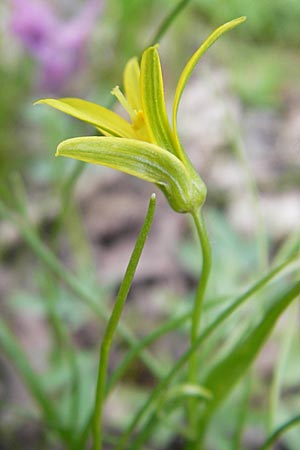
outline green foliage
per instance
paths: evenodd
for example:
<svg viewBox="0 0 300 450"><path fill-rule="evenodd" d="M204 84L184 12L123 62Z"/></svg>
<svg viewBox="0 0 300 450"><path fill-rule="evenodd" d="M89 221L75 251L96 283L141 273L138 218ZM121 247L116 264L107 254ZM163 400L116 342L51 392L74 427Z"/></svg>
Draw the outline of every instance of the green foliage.
<svg viewBox="0 0 300 450"><path fill-rule="evenodd" d="M0 177L4 176L9 172L16 170L26 162L25 156L21 152L17 150L20 146L20 133L16 132L20 124L21 111L15 108L15 104L22 98L22 95L27 86L28 81L27 78L28 68L25 64L23 68L23 72L17 72L11 71L0 64L0 85L3 87L1 95L0 110L0 121L1 125L0 130Z"/></svg>
<svg viewBox="0 0 300 450"><path fill-rule="evenodd" d="M33 223L29 211L27 190L18 176L1 178L0 187L0 217L17 229L20 238L34 253L34 293L14 292L5 304L12 315L41 315L50 343L43 371L37 371L14 333L14 320L0 318L0 346L22 379L35 405L28 409L46 428L45 450L61 444L67 450L87 450L92 445L97 450L107 445L115 450L164 449L176 438L187 449L235 450L243 447L243 437L250 425L261 430L263 437L260 450L264 450L288 431L286 440L292 450L297 450L298 441L293 434L299 425L299 405L295 396L281 397L282 390L298 386L299 351L296 326L290 327L287 344L282 346L273 381L256 369L255 362L270 337L277 343L285 332L275 326L291 311L290 304L299 297L299 238L293 238L270 262L263 273L258 259L263 240L237 235L222 214L210 210L207 234L202 211L198 211L204 200L204 190L199 202L186 209L185 193L200 182L177 137L177 111L182 93L195 65L206 50L224 32L244 19L222 26L210 36L187 63L178 82L173 108L173 124L169 124L157 48L151 46L144 54L141 65L142 77L141 87L136 81L139 77L137 59L131 60L130 77L124 77L126 99L118 88L113 92L132 117L132 124L106 108L74 99L46 100L48 104L94 125L105 137L85 137L68 140L59 146L59 153L113 167L159 185L176 211L191 212L200 246L187 240L180 248L180 257L191 279L199 278L196 293L169 303L168 316L142 337L136 329L120 319L154 215L154 196L150 198L149 208L113 306L108 303L109 289L97 283L78 212L72 201L75 184L84 167L81 163L71 166L43 157L46 166L31 168L37 175L36 180L51 184L51 190L59 205L47 244L42 228ZM138 55L156 33L161 39L179 13L189 4L189 11L219 24L237 15L247 14L249 26L236 32L239 40L251 45L279 42L283 46L293 46L298 28L299 2L289 0L284 4L278 0L271 2L205 0L172 2L164 1L112 0L107 6L107 20L103 27L104 41L109 38L114 61L100 69L102 84L98 89L100 93L112 78L119 77L121 65L129 56ZM282 74L271 59L254 51L249 66L254 62L262 69L253 75L242 57L244 43L226 53L235 74L235 85L247 104L275 105ZM26 78L14 88L15 81L4 71L0 71L0 78L6 84L0 116L4 126L0 133L2 145L1 152L9 153L19 139L11 131L16 129L19 115L12 107L18 94L24 94ZM73 134L73 122L56 121L55 115L26 114L23 122L32 126L39 121L43 132L38 138L43 148L52 149L60 139ZM79 348L75 336L80 328L96 326L100 348L94 343L87 348ZM166 359L163 350L171 332L185 343L176 357L171 353ZM71 272L60 259L62 234L67 241L75 264ZM152 387L126 383L129 371L135 375L141 369L146 373ZM105 404L116 399L120 402L114 408L114 419L106 426ZM140 106L145 120L137 134ZM4 157L1 169L7 175L9 158ZM140 322L148 329L148 317L141 317ZM255 185L248 183L248 190L257 194ZM157 13L164 9L168 15L164 18ZM208 237L212 240L212 260ZM125 414L121 409L125 397Z"/></svg>
<svg viewBox="0 0 300 450"><path fill-rule="evenodd" d="M270 49L265 51L264 54L259 54L253 49L249 48L248 52L248 63L246 60L242 70L240 60L236 60L233 64L233 86L247 105L261 107L276 107L280 106L280 93L284 80L284 67L277 64L274 55L275 49ZM249 58L249 54L253 54L253 58ZM278 58L282 57L278 51ZM253 70L253 65L255 66L255 70ZM249 59L251 59L251 63L250 65Z"/></svg>
<svg viewBox="0 0 300 450"><path fill-rule="evenodd" d="M248 368L252 362L268 336L282 312L286 309L299 293L299 282L278 295L276 299L264 313L263 317L259 323L240 340L235 348L231 349L230 353L224 356L222 360L215 366L210 371L205 380L204 384L210 391L214 393L214 398L210 403L205 414L205 421L229 393L231 388L234 386Z"/></svg>
<svg viewBox="0 0 300 450"><path fill-rule="evenodd" d="M266 43L269 42L277 42L285 46L297 46L299 42L298 24L300 17L300 6L298 0L287 0L283 2L280 0L274 0L271 2L267 0L258 1L248 0L241 1L239 0L229 0L225 2L221 0L196 0L196 4L198 9L206 18L215 23L221 23L229 18L245 14L248 18L249 27L241 29L237 32L241 37L249 41Z"/></svg>
<svg viewBox="0 0 300 450"><path fill-rule="evenodd" d="M279 0L270 1L266 0L259 1L247 0L242 2L238 0L229 0L225 2L221 0L196 0L191 8L197 16L197 20L201 20L205 29L208 22L217 25L237 15L245 14L248 18L247 27L239 27L234 36L224 47L224 53L226 53L226 62L220 52L217 56L230 67L233 80L233 86L237 91L242 100L248 105L261 107L278 107L282 105L281 94L291 79L297 80L299 69L299 62L297 50L299 40L298 25L300 18L300 6L298 0L288 0L283 2Z"/></svg>

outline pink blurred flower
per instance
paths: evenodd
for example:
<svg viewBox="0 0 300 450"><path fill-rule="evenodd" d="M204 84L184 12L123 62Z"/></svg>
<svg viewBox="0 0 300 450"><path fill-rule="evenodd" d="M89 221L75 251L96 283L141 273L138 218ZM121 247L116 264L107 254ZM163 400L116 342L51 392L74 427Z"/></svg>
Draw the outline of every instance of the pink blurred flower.
<svg viewBox="0 0 300 450"><path fill-rule="evenodd" d="M28 52L38 61L40 68L40 83L41 89L45 92L55 94L59 94L71 79L74 74L81 69L84 64L85 58L85 46L91 31L103 6L103 0L87 0L76 16L67 21L65 21L59 18L49 4L41 0L12 0L13 10L11 21L11 27L14 33L20 38Z"/></svg>

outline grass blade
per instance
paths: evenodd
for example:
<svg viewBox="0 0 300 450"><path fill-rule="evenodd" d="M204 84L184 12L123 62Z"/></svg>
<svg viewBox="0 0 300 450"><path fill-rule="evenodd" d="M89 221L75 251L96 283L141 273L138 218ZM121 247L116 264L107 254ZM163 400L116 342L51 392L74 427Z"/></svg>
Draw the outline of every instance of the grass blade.
<svg viewBox="0 0 300 450"><path fill-rule="evenodd" d="M290 304L300 293L300 283L297 282L286 288L276 296L270 307L265 311L261 320L233 350L230 354L224 357L210 372L202 384L213 393L213 400L209 403L207 408L200 418L197 429L204 430L207 423L212 415L218 407L229 394L233 388L238 382L254 360L270 334L278 319L284 311ZM203 437L199 435L199 440Z"/></svg>

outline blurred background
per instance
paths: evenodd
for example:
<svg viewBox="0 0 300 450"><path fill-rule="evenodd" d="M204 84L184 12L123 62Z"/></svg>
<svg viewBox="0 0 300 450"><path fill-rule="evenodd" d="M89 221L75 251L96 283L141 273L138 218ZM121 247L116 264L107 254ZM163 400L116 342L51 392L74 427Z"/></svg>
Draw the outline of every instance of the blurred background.
<svg viewBox="0 0 300 450"><path fill-rule="evenodd" d="M94 380L98 345L103 326L51 268L34 238L38 238L89 291L96 292L100 302L110 305L121 280L154 186L98 166L89 166L54 157L57 144L68 137L95 134L95 129L42 105L32 106L35 100L45 97L79 97L111 107L114 103L110 91L117 84L122 86L122 72L128 58L140 54L153 40L162 22L177 2L170 0L56 0L2 0L0 6L0 223L0 310L3 323L9 326L48 390L59 398L68 382L67 368L60 351L64 337L56 327L57 316L62 321L70 340L78 352L78 363L86 382L82 396L89 400ZM171 109L176 82L187 60L210 32L222 23L242 15L247 15L247 22L222 37L199 63L184 93L179 113L179 133L186 149L208 187L206 210L209 233L212 241L214 268L208 294L209 299L223 298L236 292L265 270L279 249L292 247L298 239L300 218L300 56L300 2L296 0L243 0L195 0L189 2L159 41L167 101ZM187 218L172 211L159 191L156 217L126 308L125 319L138 335L145 335L165 318L181 311L185 304L190 304L201 265ZM0 449L59 449L50 439L35 407L8 357L3 354L0 359ZM259 358L256 388L249 428L245 434L245 448L255 449L263 434L259 423L266 400L268 384L272 376L285 326L277 330L265 353ZM139 402L155 382L144 366L135 363L116 396L111 397L107 411L107 426L122 427L122 413L133 397ZM299 390L299 348L293 340L286 379L286 391L280 414L283 419L300 406L293 393ZM184 332L178 332L165 339L159 349L168 363L182 352L186 342ZM295 430L288 434L283 448L296 450L300 435ZM111 368L118 363L124 349L120 341L112 357ZM162 437L163 448L167 449L172 436ZM226 426L223 415L219 422Z"/></svg>

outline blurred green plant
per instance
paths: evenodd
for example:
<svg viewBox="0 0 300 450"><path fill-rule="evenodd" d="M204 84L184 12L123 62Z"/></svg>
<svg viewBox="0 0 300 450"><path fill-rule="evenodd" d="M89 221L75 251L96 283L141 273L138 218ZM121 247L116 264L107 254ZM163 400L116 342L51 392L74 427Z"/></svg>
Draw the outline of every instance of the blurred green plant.
<svg viewBox="0 0 300 450"><path fill-rule="evenodd" d="M282 103L282 91L292 78L296 82L299 71L299 63L297 55L297 50L299 42L298 24L300 19L300 6L298 0L288 0L284 2L278 0L270 1L256 1L248 0L241 2L237 0L229 0L225 2L221 0L196 0L193 4L193 11L198 20L202 20L204 28L209 23L216 24L226 20L230 17L245 14L248 18L248 26L238 29L233 40L226 47L226 61L231 70L234 87L243 101L250 106L267 107L279 107ZM224 62L224 56L219 52L219 57Z"/></svg>
<svg viewBox="0 0 300 450"><path fill-rule="evenodd" d="M204 378L205 388L200 396L207 404L198 409L199 395L197 383L198 363L195 352L199 344L198 334L203 300L209 276L211 263L210 248L202 216L198 217L198 210L202 207L206 194L206 190L202 180L198 178L179 141L176 122L178 106L184 88L196 63L221 34L242 22L244 17L226 24L219 28L205 41L188 62L183 71L177 86L173 109L173 131L169 126L166 110L163 85L159 57L155 47L148 48L143 54L140 68L136 59L131 59L125 68L124 83L126 98L117 87L112 91L129 115L131 122L127 122L120 117L98 105L77 99L48 99L39 101L85 121L97 127L107 137L85 137L66 140L58 146L57 154L96 164L105 165L154 183L163 191L173 209L178 212L189 212L193 217L203 254L202 271L191 318L190 349L179 362L161 382L136 415L117 443L116 450L124 449L141 419L156 401L156 408L132 442L130 448L139 449L152 433L167 401L161 398L157 404L158 398L182 365L188 361L189 365L186 385L178 385L176 392L181 397L187 397L187 427L182 430L190 449L200 449L212 416L251 364L279 317L285 309L299 293L299 282L286 288L276 298L265 312L261 321L249 332L248 326L243 333L243 337L238 345L234 344L227 354L211 367ZM117 326L126 297L122 296L116 303L104 337L101 349L95 407L92 417L93 441L95 450L101 449L104 441L102 426L102 413L105 396L106 373L111 341ZM217 328L218 323L211 328Z"/></svg>
<svg viewBox="0 0 300 450"><path fill-rule="evenodd" d="M98 105L78 99L51 99L41 100L36 103L44 103L96 126L107 137L84 137L72 139L63 142L58 146L57 154L96 164L104 165L155 183L165 194L171 207L177 212L190 213L193 218L203 253L203 263L202 272L197 291L191 325L191 346L195 343L198 334L202 305L211 265L210 247L203 217L199 212L205 200L206 194L206 187L189 160L180 142L177 132L177 112L182 93L195 65L212 44L224 33L243 22L246 17L242 17L221 26L210 35L189 60L182 72L175 93L173 108L173 131L170 127L167 116L160 60L156 47L150 47L143 52L140 69L137 59L131 59L125 68L124 75L125 98L117 86L112 92L118 99L129 115L131 124L112 112ZM97 399L94 414L97 419L98 427L94 425L94 450L100 449L102 440L99 427L100 411L104 397L97 392ZM197 359L193 356L190 362L188 381L192 385L196 381ZM189 417L191 427L195 416L195 404L193 398L189 403Z"/></svg>
<svg viewBox="0 0 300 450"><path fill-rule="evenodd" d="M113 92L130 115L130 123L103 107L76 99L47 100L46 103L96 126L105 137L91 137L71 139L60 144L57 153L82 160L109 166L157 184L165 194L174 211L189 212L193 217L203 253L201 275L193 307L185 301L181 314L173 315L143 339L138 338L123 322L119 322L138 262L153 219L156 197L151 197L146 217L140 232L112 311L106 306L100 289L90 282L69 272L52 251L47 248L29 218L23 188L15 178L12 185L1 183L0 215L15 225L24 239L43 263L45 270L39 281L42 297L46 300L44 310L53 340L53 350L59 346L53 367L43 378L34 371L18 342L4 320L0 319L0 344L17 369L40 410L40 416L48 428L67 449L78 450L89 448L91 434L95 450L107 444L118 450L146 448L148 442L159 448L178 435L185 449L195 450L204 448L206 440L216 448L224 450L226 436L234 427L225 420L216 423L225 438L215 437L215 422L225 406L225 418L234 411L236 415L234 437L225 448L232 450L242 446L242 439L248 417L251 383L247 381L236 401L230 394L237 389L278 320L293 300L299 296L299 239L285 246L264 275L247 288L243 282L238 288L240 295L224 294L223 285L227 278L240 281L242 270L248 271L242 243L235 241L229 230L225 230L224 241L234 241L228 247L228 255L233 247L237 254L236 271L232 274L224 270L223 279L216 274L211 282L221 284L220 295L213 289L206 289L211 267L210 247L202 216L202 207L207 189L192 166L179 141L176 122L177 111L182 92L195 65L211 44L224 32L243 21L239 19L221 26L209 37L188 62L179 80L174 102L172 130L167 118L159 57L156 47L150 47L143 54L140 73L137 59L132 59L126 68L127 74L124 81L126 98L117 87ZM62 281L74 297L78 298L94 317L107 322L100 350L97 386L93 392L92 375L95 371L92 355L77 352L64 323L64 318L59 309L60 298L68 295L61 289L57 281ZM130 413L113 437L102 423L103 410L106 399L135 358L140 358L158 382L151 393L145 392L131 405ZM172 365L163 363L147 349L151 343L179 327L184 334L189 333L190 345ZM129 349L111 376L107 377L108 361L115 332L128 344ZM272 421L261 449L266 449L282 432L299 424L299 415L295 414L278 427ZM67 205L75 182L81 171L79 165L66 184L62 204ZM277 377L273 393L270 417L274 417L280 393L280 377ZM220 266L229 264L228 259L217 254ZM133 7L138 5L134 0L123 5L124 11ZM237 290L237 285L228 283L227 288ZM199 330L200 316L204 327ZM189 2L178 2L177 8ZM240 268L240 260L246 265Z"/></svg>
<svg viewBox="0 0 300 450"><path fill-rule="evenodd" d="M287 0L283 2L280 0L273 0L272 2L247 0L241 2L238 0L229 0L225 2L221 0L195 0L198 9L205 18L214 23L226 20L228 16L244 14L248 17L249 21L247 28L239 30L237 34L244 39L257 43L277 42L281 45L289 47L292 46L298 46L299 38L298 26L300 15L300 6L298 0Z"/></svg>
<svg viewBox="0 0 300 450"><path fill-rule="evenodd" d="M28 84L29 66L24 63L23 72L13 72L0 65L0 85L5 87L1 95L0 110L0 121L1 125L0 130L0 177L5 177L7 173L18 169L26 163L26 157L19 151L21 135L20 130L20 111L15 108L15 102L22 97L24 91ZM19 129L19 133L15 132Z"/></svg>

